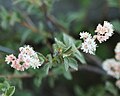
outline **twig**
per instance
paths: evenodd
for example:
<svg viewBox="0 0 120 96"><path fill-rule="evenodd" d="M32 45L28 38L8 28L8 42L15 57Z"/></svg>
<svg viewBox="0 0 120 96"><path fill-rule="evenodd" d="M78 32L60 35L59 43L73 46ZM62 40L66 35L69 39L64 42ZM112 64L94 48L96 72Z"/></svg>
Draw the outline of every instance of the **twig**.
<svg viewBox="0 0 120 96"><path fill-rule="evenodd" d="M29 78L33 76L34 75L28 74L24 74L20 75L16 74L10 74L8 75L0 75L0 78L6 78L10 79L15 78Z"/></svg>
<svg viewBox="0 0 120 96"><path fill-rule="evenodd" d="M106 75L106 72L103 70L94 66L86 65L82 65L78 67L78 70L80 70L78 71L85 70L99 74L104 75Z"/></svg>
<svg viewBox="0 0 120 96"><path fill-rule="evenodd" d="M26 27L32 30L32 32L38 32L38 30L35 25L31 19L28 15L28 14L25 13L27 12L21 11L21 10L17 8L17 9L21 14L24 18L25 20L20 22L20 24L21 24Z"/></svg>
<svg viewBox="0 0 120 96"><path fill-rule="evenodd" d="M40 7L41 10L43 11L45 18L58 28L62 31L66 33L68 33L68 30L61 24L60 24L54 16L48 13L47 5L46 5L44 1L42 1L42 5Z"/></svg>
<svg viewBox="0 0 120 96"><path fill-rule="evenodd" d="M84 54L84 56L87 58L85 59L93 63L99 67L101 68L102 66L102 61L100 60L101 59L96 56L88 54Z"/></svg>
<svg viewBox="0 0 120 96"><path fill-rule="evenodd" d="M105 71L101 69L94 66L88 65L81 65L78 67L78 71L80 71L84 70L96 73L102 75L107 75ZM0 75L0 78L6 78L10 79L17 78L30 78L34 76L30 74L24 74L20 75L16 74L10 74L8 75ZM55 74L50 71L48 75L50 76ZM70 72L76 72L76 70L71 69Z"/></svg>
<svg viewBox="0 0 120 96"><path fill-rule="evenodd" d="M47 19L50 21L57 27L62 31L66 33L68 33L68 31L64 26L59 23L53 15L47 15Z"/></svg>
<svg viewBox="0 0 120 96"><path fill-rule="evenodd" d="M0 51L8 53L15 53L15 51L6 47L0 45Z"/></svg>
<svg viewBox="0 0 120 96"><path fill-rule="evenodd" d="M31 32L38 32L38 29L35 27L30 25L29 23L25 22L21 22L22 25L30 29L31 30L33 31Z"/></svg>

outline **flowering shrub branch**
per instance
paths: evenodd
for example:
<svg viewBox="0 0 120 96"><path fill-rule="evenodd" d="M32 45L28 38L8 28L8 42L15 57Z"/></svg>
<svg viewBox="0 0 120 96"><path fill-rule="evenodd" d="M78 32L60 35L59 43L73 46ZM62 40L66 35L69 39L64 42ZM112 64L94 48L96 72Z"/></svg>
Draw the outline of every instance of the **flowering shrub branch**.
<svg viewBox="0 0 120 96"><path fill-rule="evenodd" d="M9 55L6 56L6 60L7 64L13 63L11 65L11 67L17 70L24 71L26 69L30 68L30 67L35 69L40 67L42 65L47 65L47 75L48 73L50 68L57 65L62 64L64 65L66 71L68 71L69 67L74 69L77 70L78 70L78 66L76 58L82 63L86 63L82 55L78 49L81 48L83 51L84 52L92 54L94 54L96 50L97 45L95 41L96 38L100 43L107 40L111 35L112 37L113 31L113 26L109 22L105 21L104 22L103 28L99 23L96 30L94 31L97 32L97 35L94 35L92 38L91 34L90 34L86 32L80 33L80 39L83 39L84 41L82 44L80 40L75 40L71 37L65 34L63 36L63 42L60 41L55 38L55 44L53 44L54 55L48 54L47 57L44 56L40 53L34 51L33 48L28 45L23 47L20 47L19 50L20 52L17 58L13 54ZM100 38L98 40L98 37L102 37Z"/></svg>
<svg viewBox="0 0 120 96"><path fill-rule="evenodd" d="M48 54L45 56L41 53L35 51L30 45L26 45L22 47L19 48L19 53L17 57L13 54L7 55L5 59L5 62L13 68L15 69L14 71L16 72L16 69L19 74L0 75L1 78L5 78L9 79L16 78L28 78L35 77L34 82L36 86L40 85L44 77L49 76L53 78L55 78L62 74L65 78L70 79L68 80L72 79L71 72L77 71L80 70L85 70L94 72L100 74L105 74L105 72L101 69L97 67L93 66L87 65L86 61L84 57L80 51L80 48L83 52L88 53L94 55L98 46L97 43L102 43L108 40L113 34L114 29L112 24L106 21L104 21L103 25L99 24L98 25L94 32L94 35L91 34L87 32L80 32L80 39L82 40L76 40L73 38L67 35L68 31L64 26L58 22L54 16L50 14L48 6L48 0L18 0L14 0L14 3L24 2L28 2L24 4L28 5L32 4L32 7L36 8L37 12L41 11L43 14L45 21L50 29L55 30L50 27L53 26L53 25L66 34L63 34L63 40L60 40L56 38L54 39L55 43L51 46L50 44L51 53L53 54ZM41 30L42 37L44 34L44 29L43 31L41 27L35 25L34 23L28 15L24 12L19 11L18 13L14 12L11 12L11 14L7 13L7 12L3 7L2 12L2 23L1 27L4 29L8 28L8 25L13 26L16 22L27 28L33 32L39 33ZM120 86L120 82L119 78L120 78L119 66L119 62L120 56L119 47L116 47L115 51L116 55L115 58L117 59L112 59L104 62L103 65L103 69L107 71L108 74L118 79L119 80L115 83L118 87ZM12 88L10 86L3 88L2 86L6 83L2 82L4 83L0 84L0 88L3 90L2 93L5 94L11 93L11 95L10 96L14 93L15 87L12 86ZM96 59L95 63L101 68L100 63ZM50 33L50 36L46 35L49 37L53 37L53 33ZM8 89L12 89L10 93ZM7 20L8 16L11 19ZM49 45L46 44L48 48ZM20 14L20 17L17 15ZM3 89L7 88L4 91ZM52 2L52 0L49 0L50 1ZM12 19L15 18L17 19ZM109 65L107 64L110 63ZM85 65L80 65L83 64Z"/></svg>

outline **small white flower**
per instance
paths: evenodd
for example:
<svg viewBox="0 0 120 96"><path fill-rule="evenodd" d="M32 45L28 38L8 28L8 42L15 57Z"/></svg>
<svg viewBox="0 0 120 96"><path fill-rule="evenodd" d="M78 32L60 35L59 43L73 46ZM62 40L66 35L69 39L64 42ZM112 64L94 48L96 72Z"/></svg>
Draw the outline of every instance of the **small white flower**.
<svg viewBox="0 0 120 96"><path fill-rule="evenodd" d="M120 80L117 80L116 83L116 85L119 89L120 87Z"/></svg>
<svg viewBox="0 0 120 96"><path fill-rule="evenodd" d="M109 36L96 35L97 40L101 43L108 40L106 39L109 39Z"/></svg>
<svg viewBox="0 0 120 96"><path fill-rule="evenodd" d="M115 58L118 60L120 60L120 42L118 43L117 44L115 48Z"/></svg>
<svg viewBox="0 0 120 96"><path fill-rule="evenodd" d="M120 77L120 62L118 62L114 59L108 59L104 61L102 66L103 68L107 73L115 78L119 79Z"/></svg>
<svg viewBox="0 0 120 96"><path fill-rule="evenodd" d="M35 69L40 67L42 65L40 61L38 60L40 59L31 58L30 62L30 66Z"/></svg>
<svg viewBox="0 0 120 96"><path fill-rule="evenodd" d="M40 62L39 58L38 57L37 52L34 51L33 48L28 45L27 46L21 47L19 49L20 52L17 59L12 53L11 55L7 56L5 62L6 60L7 64L12 63L11 66L13 68L20 71L25 71L23 70L27 69L31 67L35 69L40 67L41 66L43 62Z"/></svg>
<svg viewBox="0 0 120 96"><path fill-rule="evenodd" d="M12 53L11 55L7 55L5 59L5 63L6 61L8 65L10 63L15 60L16 60L16 58Z"/></svg>
<svg viewBox="0 0 120 96"><path fill-rule="evenodd" d="M117 53L115 56L116 60L119 60L120 62L120 53Z"/></svg>
<svg viewBox="0 0 120 96"><path fill-rule="evenodd" d="M29 55L30 56L34 54L35 52L32 47L29 46L29 45L25 45L27 46L21 47L19 48L20 52L20 53Z"/></svg>
<svg viewBox="0 0 120 96"><path fill-rule="evenodd" d="M90 34L87 32L81 32L83 33L79 32L81 33L78 35L80 35L80 39L82 39L91 38L91 34Z"/></svg>
<svg viewBox="0 0 120 96"><path fill-rule="evenodd" d="M90 38L86 38L88 39L85 39L81 46L81 50L83 50L83 52L93 54L95 53L97 45L94 40L95 39Z"/></svg>
<svg viewBox="0 0 120 96"><path fill-rule="evenodd" d="M33 48L28 45L28 46L21 47L19 50L20 50L20 53L18 57L23 61L26 62L23 64L28 64L33 68L35 69L40 67L38 66L41 66L41 62L40 62L37 54L33 49ZM26 66L27 68L29 67L27 66Z"/></svg>
<svg viewBox="0 0 120 96"><path fill-rule="evenodd" d="M120 51L120 42L118 42L115 48L115 53L119 53Z"/></svg>
<svg viewBox="0 0 120 96"><path fill-rule="evenodd" d="M114 32L113 27L113 25L107 21L104 21L104 23L103 27L106 28L106 35L111 36L113 35L113 30Z"/></svg>
<svg viewBox="0 0 120 96"><path fill-rule="evenodd" d="M103 26L100 24L99 23L95 31L97 34L96 36L98 41L101 43L107 40L108 38L109 40L109 36L110 38L113 34L114 29L113 31L113 25L106 21L105 20Z"/></svg>

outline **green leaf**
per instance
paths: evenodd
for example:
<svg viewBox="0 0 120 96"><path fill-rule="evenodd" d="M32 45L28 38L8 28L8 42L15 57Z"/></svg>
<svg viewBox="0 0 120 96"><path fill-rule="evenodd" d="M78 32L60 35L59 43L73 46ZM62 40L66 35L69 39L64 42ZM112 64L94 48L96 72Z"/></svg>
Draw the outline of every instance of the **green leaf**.
<svg viewBox="0 0 120 96"><path fill-rule="evenodd" d="M116 21L112 21L112 23L114 27L115 30L119 33L120 33L120 21L118 20L114 20Z"/></svg>
<svg viewBox="0 0 120 96"><path fill-rule="evenodd" d="M15 91L15 87L13 86L10 87L10 88L6 90L5 95L6 96L12 96L13 95Z"/></svg>
<svg viewBox="0 0 120 96"><path fill-rule="evenodd" d="M15 23L20 21L20 19L18 17L16 12L13 12L10 19L10 24L12 27Z"/></svg>
<svg viewBox="0 0 120 96"><path fill-rule="evenodd" d="M74 69L77 70L78 70L78 66L77 61L73 58L69 58L69 66Z"/></svg>
<svg viewBox="0 0 120 96"><path fill-rule="evenodd" d="M67 47L63 53L63 58L67 57L71 55L72 55L73 51L72 53L72 46L69 46L68 49Z"/></svg>
<svg viewBox="0 0 120 96"><path fill-rule="evenodd" d="M86 62L83 56L80 52L75 52L74 55L82 64L85 64Z"/></svg>
<svg viewBox="0 0 120 96"><path fill-rule="evenodd" d="M84 58L82 54L81 54L77 48L79 48L81 44L81 41L80 40L76 41L71 37L65 34L63 34L63 39L66 45L68 46L72 46L72 51L74 52L73 55L82 63L86 63Z"/></svg>
<svg viewBox="0 0 120 96"><path fill-rule="evenodd" d="M73 47L74 52L73 55L83 64L87 63L86 62L83 56L78 49L74 46Z"/></svg>
<svg viewBox="0 0 120 96"><path fill-rule="evenodd" d="M64 74L63 74L66 79L71 80L72 78L70 71L68 70L69 71L65 71Z"/></svg>
<svg viewBox="0 0 120 96"><path fill-rule="evenodd" d="M63 34L63 39L64 43L68 46L72 46L74 43L74 39L66 34Z"/></svg>
<svg viewBox="0 0 120 96"><path fill-rule="evenodd" d="M0 91L5 91L5 87L4 83L0 83Z"/></svg>
<svg viewBox="0 0 120 96"><path fill-rule="evenodd" d="M38 56L39 59L42 64L44 63L46 59L44 55L40 53L37 52Z"/></svg>
<svg viewBox="0 0 120 96"><path fill-rule="evenodd" d="M117 96L118 92L114 85L112 83L108 82L106 82L106 90L108 91L115 96Z"/></svg>
<svg viewBox="0 0 120 96"><path fill-rule="evenodd" d="M44 55L38 52L36 53L45 60L46 58Z"/></svg>
<svg viewBox="0 0 120 96"><path fill-rule="evenodd" d="M110 7L119 7L119 0L107 0Z"/></svg>
<svg viewBox="0 0 120 96"><path fill-rule="evenodd" d="M65 69L63 64L62 64L58 66L54 68L53 68L52 72L56 75L59 75L64 73Z"/></svg>
<svg viewBox="0 0 120 96"><path fill-rule="evenodd" d="M43 79L46 75L44 68L40 69L39 69L38 73L36 73L36 76L34 80L34 85L35 83L36 87L40 87L41 84Z"/></svg>
<svg viewBox="0 0 120 96"><path fill-rule="evenodd" d="M52 63L46 63L44 66L44 70L46 71L46 75L48 75L49 71L52 66Z"/></svg>
<svg viewBox="0 0 120 96"><path fill-rule="evenodd" d="M78 48L80 48L82 41L80 40L76 40L75 42L75 46Z"/></svg>
<svg viewBox="0 0 120 96"><path fill-rule="evenodd" d="M65 70L68 71L69 65L69 59L68 58L64 58L64 62Z"/></svg>
<svg viewBox="0 0 120 96"><path fill-rule="evenodd" d="M86 96L83 90L77 85L74 87L74 91L76 95L77 96Z"/></svg>
<svg viewBox="0 0 120 96"><path fill-rule="evenodd" d="M4 85L8 88L10 87L10 84L6 81L4 81Z"/></svg>
<svg viewBox="0 0 120 96"><path fill-rule="evenodd" d="M40 86L42 82L42 78L43 80L42 76L34 79L34 83L36 87L40 87Z"/></svg>
<svg viewBox="0 0 120 96"><path fill-rule="evenodd" d="M23 44L26 40L29 35L30 35L31 31L32 30L28 30L24 32L21 39L21 43Z"/></svg>
<svg viewBox="0 0 120 96"><path fill-rule="evenodd" d="M58 46L62 48L63 48L67 47L63 44L64 43L60 41L55 38L55 41Z"/></svg>
<svg viewBox="0 0 120 96"><path fill-rule="evenodd" d="M74 68L72 69L78 70L78 65L76 60L72 58L66 58L68 57L64 58L64 62L65 70L68 71L69 67Z"/></svg>
<svg viewBox="0 0 120 96"><path fill-rule="evenodd" d="M49 62L52 63L53 63L52 59L52 55L50 54L48 54L47 57Z"/></svg>
<svg viewBox="0 0 120 96"><path fill-rule="evenodd" d="M72 48L72 46L70 46L66 49L65 49L64 53L66 53L66 54L70 52Z"/></svg>
<svg viewBox="0 0 120 96"><path fill-rule="evenodd" d="M3 87L3 83L0 83L0 91Z"/></svg>

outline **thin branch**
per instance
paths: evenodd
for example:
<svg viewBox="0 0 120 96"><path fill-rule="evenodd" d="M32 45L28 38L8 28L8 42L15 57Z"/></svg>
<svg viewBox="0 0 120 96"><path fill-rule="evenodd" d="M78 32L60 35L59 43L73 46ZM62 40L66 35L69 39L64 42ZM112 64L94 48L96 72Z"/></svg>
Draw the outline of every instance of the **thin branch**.
<svg viewBox="0 0 120 96"><path fill-rule="evenodd" d="M15 51L6 47L0 45L0 51L8 53L15 53Z"/></svg>
<svg viewBox="0 0 120 96"><path fill-rule="evenodd" d="M0 78L6 78L10 79L15 78L29 78L33 76L34 75L28 74L24 74L20 75L16 74L10 74L8 75L0 75Z"/></svg>
<svg viewBox="0 0 120 96"><path fill-rule="evenodd" d="M47 5L46 5L44 1L42 1L42 5L40 7L41 10L43 11L45 18L58 28L62 31L66 33L68 33L67 27L66 29L62 24L60 24L54 16L48 13Z"/></svg>
<svg viewBox="0 0 120 96"><path fill-rule="evenodd" d="M88 54L84 54L84 56L85 56L87 61L89 61L93 63L99 67L101 68L102 66L102 60L96 56Z"/></svg>
<svg viewBox="0 0 120 96"><path fill-rule="evenodd" d="M103 70L94 66L86 65L82 65L78 67L78 69L79 71L84 70L96 73L102 75L106 75L106 72Z"/></svg>
<svg viewBox="0 0 120 96"><path fill-rule="evenodd" d="M78 67L78 71L83 71L83 70L92 72L102 75L107 75L105 71L101 69L94 66L88 65L81 65ZM0 78L6 78L10 79L17 78L30 78L34 76L30 74L18 74L20 75L16 74L10 74L8 75L0 75ZM50 76L55 74L50 71L48 75ZM70 69L70 72L76 72L76 70Z"/></svg>
<svg viewBox="0 0 120 96"><path fill-rule="evenodd" d="M33 31L31 32L38 32L38 29L35 27L30 25L29 23L25 22L21 22L21 24L31 30Z"/></svg>
<svg viewBox="0 0 120 96"><path fill-rule="evenodd" d="M52 15L47 15L47 19L50 21L57 27L62 31L66 33L68 33L68 32L67 28L66 28L56 20L56 18Z"/></svg>
<svg viewBox="0 0 120 96"><path fill-rule="evenodd" d="M20 23L20 24L32 30L32 32L38 32L38 30L34 23L28 15L28 14L25 13L27 12L21 11L21 10L17 8L17 9L20 13L22 16L22 18L23 16L25 20L21 22Z"/></svg>

